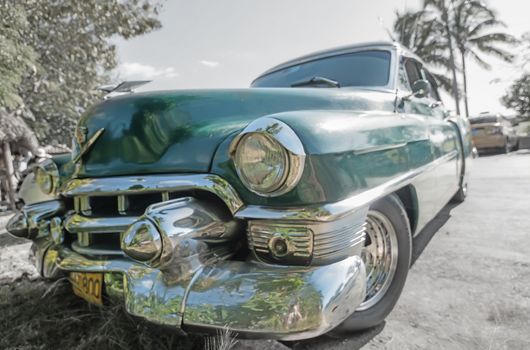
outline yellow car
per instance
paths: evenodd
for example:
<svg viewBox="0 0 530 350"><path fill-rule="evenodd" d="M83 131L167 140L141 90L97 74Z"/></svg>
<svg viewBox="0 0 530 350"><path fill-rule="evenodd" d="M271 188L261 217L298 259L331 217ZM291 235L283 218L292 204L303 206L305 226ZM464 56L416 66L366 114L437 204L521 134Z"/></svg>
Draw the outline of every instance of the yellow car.
<svg viewBox="0 0 530 350"><path fill-rule="evenodd" d="M517 148L517 137L514 129L510 121L502 115L498 114L483 113L478 116L470 118L470 121L472 129L472 136L473 142L478 151L481 152L488 150L495 150L507 153Z"/></svg>

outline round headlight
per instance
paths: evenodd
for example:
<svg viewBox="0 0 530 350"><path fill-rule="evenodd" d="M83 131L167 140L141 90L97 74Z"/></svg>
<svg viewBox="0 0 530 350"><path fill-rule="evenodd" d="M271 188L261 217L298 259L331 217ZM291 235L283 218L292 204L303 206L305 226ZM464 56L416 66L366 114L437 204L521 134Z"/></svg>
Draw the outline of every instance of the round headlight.
<svg viewBox="0 0 530 350"><path fill-rule="evenodd" d="M266 194L274 192L282 186L286 179L289 169L289 155L283 146L267 134L257 133L248 133L242 137L237 146L234 159L237 171L241 179L249 189L260 194Z"/></svg>
<svg viewBox="0 0 530 350"><path fill-rule="evenodd" d="M54 184L52 175L42 168L38 167L36 170L35 175L35 180L39 186L42 191L46 194L51 194L53 191Z"/></svg>

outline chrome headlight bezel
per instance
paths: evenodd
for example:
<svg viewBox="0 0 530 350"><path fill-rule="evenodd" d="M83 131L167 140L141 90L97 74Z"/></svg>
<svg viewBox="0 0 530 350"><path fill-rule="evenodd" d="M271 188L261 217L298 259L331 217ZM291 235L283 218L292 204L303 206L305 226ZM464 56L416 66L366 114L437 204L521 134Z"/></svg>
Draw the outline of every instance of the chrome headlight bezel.
<svg viewBox="0 0 530 350"><path fill-rule="evenodd" d="M296 134L288 125L283 122L273 118L266 117L258 119L247 126L232 142L230 148L230 154L235 166L236 171L240 179L246 188L252 192L264 197L276 197L291 191L299 182L304 171L306 155L301 141ZM283 155L283 170L276 183L262 189L259 185L251 183L245 173L239 160L239 156L240 152L244 152L245 140L253 136L262 137L269 142L279 147Z"/></svg>

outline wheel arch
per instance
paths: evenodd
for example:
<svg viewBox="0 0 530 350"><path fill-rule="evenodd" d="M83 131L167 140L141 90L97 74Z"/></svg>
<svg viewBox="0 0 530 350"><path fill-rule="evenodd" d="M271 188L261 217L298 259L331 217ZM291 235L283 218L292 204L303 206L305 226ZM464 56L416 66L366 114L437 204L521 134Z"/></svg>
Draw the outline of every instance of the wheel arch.
<svg viewBox="0 0 530 350"><path fill-rule="evenodd" d="M402 204L405 209L409 223L412 236L414 236L415 232L416 232L419 214L418 201L417 194L414 186L410 184L394 192Z"/></svg>

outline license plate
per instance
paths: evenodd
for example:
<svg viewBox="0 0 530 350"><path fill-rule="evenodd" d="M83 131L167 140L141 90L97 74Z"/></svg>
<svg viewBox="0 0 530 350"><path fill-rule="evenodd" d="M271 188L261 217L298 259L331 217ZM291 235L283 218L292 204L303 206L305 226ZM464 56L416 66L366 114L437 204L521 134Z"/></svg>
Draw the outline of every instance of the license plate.
<svg viewBox="0 0 530 350"><path fill-rule="evenodd" d="M89 273L71 272L70 275L70 280L75 294L80 297L93 304L99 305L103 304L102 296L103 284L103 273Z"/></svg>

